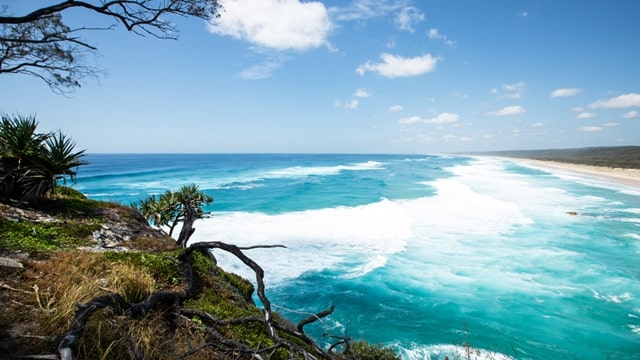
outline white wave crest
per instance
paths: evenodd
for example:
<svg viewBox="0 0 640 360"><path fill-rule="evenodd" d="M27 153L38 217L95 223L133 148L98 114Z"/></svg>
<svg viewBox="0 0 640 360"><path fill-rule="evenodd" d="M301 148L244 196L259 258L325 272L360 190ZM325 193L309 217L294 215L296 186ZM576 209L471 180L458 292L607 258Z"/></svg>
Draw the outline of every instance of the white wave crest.
<svg viewBox="0 0 640 360"><path fill-rule="evenodd" d="M494 360L512 360L513 358L507 355L500 353L482 349L478 349L471 347L446 344L436 344L438 345L433 345L418 347L410 349L400 349L399 352L403 359L412 360L437 359L442 360L446 358L453 360L454 359Z"/></svg>
<svg viewBox="0 0 640 360"><path fill-rule="evenodd" d="M289 177L303 177L315 175L322 176L338 174L343 171L380 170L384 168L382 163L374 161L366 161L368 162L357 163L349 165L325 166L298 166L275 170L269 172L266 177L268 178Z"/></svg>

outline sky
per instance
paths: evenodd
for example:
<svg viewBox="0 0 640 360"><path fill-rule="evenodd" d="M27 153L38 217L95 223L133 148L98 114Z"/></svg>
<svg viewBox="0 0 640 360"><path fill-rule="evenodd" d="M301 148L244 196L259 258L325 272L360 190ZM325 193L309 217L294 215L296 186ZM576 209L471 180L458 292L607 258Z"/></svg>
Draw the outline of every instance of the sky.
<svg viewBox="0 0 640 360"><path fill-rule="evenodd" d="M86 56L86 62L104 69L104 75L84 82L82 87L65 96L53 93L42 80L23 75L0 75L0 113L37 116L40 131L61 131L73 138L77 148L92 153L391 153L436 154L482 151L640 145L640 0L349 0L337 1L263 0L223 0L219 19L210 20L173 18L180 31L179 41L137 36L122 29L84 33L81 38L100 49L96 56ZM106 20L85 12L75 11L63 14L66 22L91 26ZM42 3L33 0L0 0L18 15Z"/></svg>

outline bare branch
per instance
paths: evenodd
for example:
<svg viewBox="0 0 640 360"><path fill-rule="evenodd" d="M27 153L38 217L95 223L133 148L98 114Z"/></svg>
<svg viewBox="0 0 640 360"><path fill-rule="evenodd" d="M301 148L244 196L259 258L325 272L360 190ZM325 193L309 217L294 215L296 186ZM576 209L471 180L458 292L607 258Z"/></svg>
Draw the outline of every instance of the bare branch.
<svg viewBox="0 0 640 360"><path fill-rule="evenodd" d="M122 25L129 31L142 36L148 35L162 39L178 39L178 30L168 15L173 15L210 20L218 16L221 6L216 0L89 0L84 1L68 0L34 10L24 15L15 16L4 14L8 12L7 6L0 10L0 68L0 73L33 75L41 79L56 93L65 93L81 86L81 80L87 77L95 77L103 71L84 64L83 54L97 51L96 47L75 35L92 31L113 29L115 25L104 27L83 26L76 28L71 28L62 21L62 13L70 9L77 9L100 15Z"/></svg>

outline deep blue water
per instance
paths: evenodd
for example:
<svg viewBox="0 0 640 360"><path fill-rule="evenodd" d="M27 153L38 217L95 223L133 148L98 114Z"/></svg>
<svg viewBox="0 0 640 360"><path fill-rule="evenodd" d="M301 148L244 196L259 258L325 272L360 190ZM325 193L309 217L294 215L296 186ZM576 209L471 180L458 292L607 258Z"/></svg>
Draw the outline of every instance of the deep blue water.
<svg viewBox="0 0 640 360"><path fill-rule="evenodd" d="M249 250L247 254L266 269L267 294L280 312L295 321L335 304L335 314L305 328L321 343L330 342L322 334L346 335L395 347L405 359L467 358L468 343L472 359L640 359L640 189L565 172L524 166L505 159L416 155L159 154L155 155L93 154L86 157L90 164L80 168L76 188L94 199L131 203L193 182L216 199L206 210L214 216L196 221L193 241L217 240L242 245L284 244L287 248ZM251 279L253 274L235 259L218 252L220 266Z"/></svg>

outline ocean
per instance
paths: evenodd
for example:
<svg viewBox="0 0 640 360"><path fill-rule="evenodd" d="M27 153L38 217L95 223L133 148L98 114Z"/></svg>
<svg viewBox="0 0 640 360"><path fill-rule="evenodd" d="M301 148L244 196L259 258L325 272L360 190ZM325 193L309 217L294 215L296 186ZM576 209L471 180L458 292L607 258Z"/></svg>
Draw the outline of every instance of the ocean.
<svg viewBox="0 0 640 360"><path fill-rule="evenodd" d="M216 199L207 209L207 217L196 221L192 241L221 241L241 246L281 244L287 248L252 249L245 252L264 268L267 293L276 310L295 322L335 304L334 314L304 328L323 346L336 340L328 335L347 336L392 347L405 359L595 359L640 359L640 189L559 170L547 170L501 158L425 155L180 154L88 154L89 165L79 167L76 188L92 199L129 204L192 182ZM231 256L216 250L215 254L221 267L253 280L253 272Z"/></svg>

